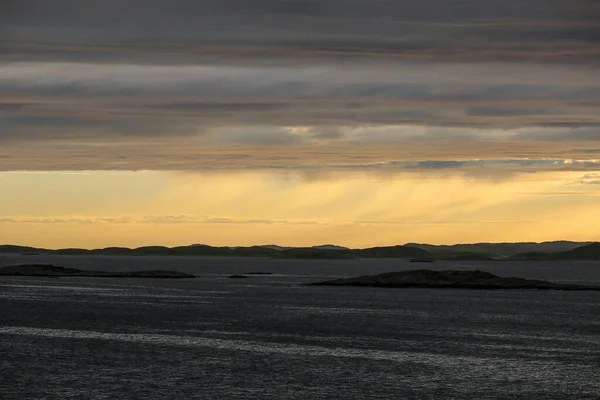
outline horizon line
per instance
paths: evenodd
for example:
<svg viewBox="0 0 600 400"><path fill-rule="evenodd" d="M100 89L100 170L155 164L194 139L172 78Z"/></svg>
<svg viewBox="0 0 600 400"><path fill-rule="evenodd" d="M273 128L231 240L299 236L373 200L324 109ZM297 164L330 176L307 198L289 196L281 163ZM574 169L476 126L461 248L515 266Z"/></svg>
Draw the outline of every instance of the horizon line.
<svg viewBox="0 0 600 400"><path fill-rule="evenodd" d="M73 249L84 250L100 250L114 248L119 248L132 250L151 247L162 247L171 249L183 247L202 246L217 248L239 248L262 247L267 247L271 246L284 248L311 248L327 246L333 246L351 250L357 250L381 247L389 247L402 246L415 247L415 245L438 246L452 246L479 245L528 244L559 243L570 243L583 244L600 243L600 240L588 240L580 241L561 239L563 240L533 241L479 242L440 244L421 242L408 242L401 244L380 245L363 247L350 247L332 243L328 243L305 246L280 245L271 243L267 244L241 245L213 245L202 243L195 243L184 245L167 246L167 245L153 244L131 247L115 245L100 247L67 247L51 248L17 244L0 244L0 247L23 247L42 250L49 250L53 251Z"/></svg>

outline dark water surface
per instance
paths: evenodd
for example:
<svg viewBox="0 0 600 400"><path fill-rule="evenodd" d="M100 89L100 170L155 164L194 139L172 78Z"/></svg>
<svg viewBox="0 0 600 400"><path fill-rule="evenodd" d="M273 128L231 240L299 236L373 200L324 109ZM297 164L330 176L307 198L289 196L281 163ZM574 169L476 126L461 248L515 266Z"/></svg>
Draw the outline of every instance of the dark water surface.
<svg viewBox="0 0 600 400"><path fill-rule="evenodd" d="M231 258L70 256L0 256L0 266L23 263L50 263L63 266L105 270L172 269L199 275L195 280L76 278L30 278L0 277L0 399L369 399L600 399L600 292L492 291L305 287L298 284L331 278L419 268L444 269L482 269L501 275L600 285L600 263L596 262L483 262L456 262L416 264L395 260L282 260ZM263 270L276 274L241 280L226 279L229 274Z"/></svg>

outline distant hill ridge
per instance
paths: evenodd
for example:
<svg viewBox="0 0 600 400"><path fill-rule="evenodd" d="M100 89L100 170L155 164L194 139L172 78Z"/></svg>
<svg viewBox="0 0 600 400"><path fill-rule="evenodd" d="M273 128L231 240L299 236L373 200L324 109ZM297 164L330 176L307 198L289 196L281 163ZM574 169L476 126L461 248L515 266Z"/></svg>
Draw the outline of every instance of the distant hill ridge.
<svg viewBox="0 0 600 400"><path fill-rule="evenodd" d="M265 245L232 247L228 246L218 247L201 244L171 247L161 246L145 246L136 248L114 247L95 249L67 248L55 250L15 245L0 245L0 254L5 253L31 255L44 254L67 255L98 255L165 256L222 256L329 259L364 258L409 258L415 261L444 260L482 261L492 259L527 260L579 259L586 260L600 260L600 243L590 242L555 241L538 243L531 242L515 243L484 243L445 245L437 245L410 243L403 245L374 247L361 249L352 249L331 244L320 245L311 247L288 247L273 245Z"/></svg>
<svg viewBox="0 0 600 400"><path fill-rule="evenodd" d="M495 257L510 256L517 254L531 252L538 252L551 253L571 250L575 248L593 243L593 242L554 241L553 241L546 242L518 242L490 243L486 242L467 244L441 245L435 245L415 243L408 243L405 245L421 248L430 251L463 251L484 253Z"/></svg>
<svg viewBox="0 0 600 400"><path fill-rule="evenodd" d="M362 249L349 249L345 247L329 244L310 247L286 247L274 245L239 247L231 247L227 246L219 247L194 244L195 245L170 247L162 246L145 246L136 248L116 247L111 247L95 249L67 248L57 250L23 246L7 245L0 245L0 253L27 254L31 255L42 254L67 255L133 255L146 256L157 255L240 256L252 257L257 256L271 257L332 258L367 257L371 256L412 257L428 253L424 250L403 245Z"/></svg>
<svg viewBox="0 0 600 400"><path fill-rule="evenodd" d="M541 252L530 252L517 254L511 257L511 259L518 260L600 260L600 243L592 243L578 247L565 251L549 253Z"/></svg>

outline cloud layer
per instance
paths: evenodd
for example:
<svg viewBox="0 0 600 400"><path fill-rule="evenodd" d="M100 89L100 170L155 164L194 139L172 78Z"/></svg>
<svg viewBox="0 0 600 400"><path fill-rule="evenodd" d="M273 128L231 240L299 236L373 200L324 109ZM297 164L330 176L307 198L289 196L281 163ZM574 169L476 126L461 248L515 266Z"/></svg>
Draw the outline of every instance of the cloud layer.
<svg viewBox="0 0 600 400"><path fill-rule="evenodd" d="M55 0L50 8L43 0L8 0L0 5L0 170L154 169L285 168L323 169L364 168L381 165L428 170L454 161L453 168L476 168L477 160L526 160L509 166L486 161L485 168L593 169L600 138L600 3L592 0L555 0L505 1L485 0L397 2L380 0L238 0L170 1L148 0ZM560 164L569 159L582 160L581 164Z"/></svg>
<svg viewBox="0 0 600 400"><path fill-rule="evenodd" d="M263 143L297 142L299 138L334 140L343 139L345 131L369 130L370 136L365 141L403 139L407 131L396 128L402 125L411 127L413 137L419 135L418 126L449 128L436 131L439 138L445 135L500 136L497 130L512 130L503 137L516 136L515 129L527 129L519 137L540 140L599 140L600 134L600 76L595 68L566 66L439 64L414 65L404 64L391 65L379 64L368 69L359 66L338 70L339 65L317 65L310 67L260 68L254 67L160 66L29 63L6 65L0 72L0 81L5 97L0 106L1 140L55 139L82 140L101 138L206 136L209 132L221 132L208 141Z"/></svg>
<svg viewBox="0 0 600 400"><path fill-rule="evenodd" d="M86 0L55 0L50 8L45 0L8 0L3 3L0 21L6 60L115 62L120 63L222 63L235 64L277 62L295 63L326 59L387 58L415 61L514 61L598 63L598 54L600 4L592 0L555 0L501 1L489 0L396 2L384 0L258 0L250 3L243 0L108 0L101 2Z"/></svg>

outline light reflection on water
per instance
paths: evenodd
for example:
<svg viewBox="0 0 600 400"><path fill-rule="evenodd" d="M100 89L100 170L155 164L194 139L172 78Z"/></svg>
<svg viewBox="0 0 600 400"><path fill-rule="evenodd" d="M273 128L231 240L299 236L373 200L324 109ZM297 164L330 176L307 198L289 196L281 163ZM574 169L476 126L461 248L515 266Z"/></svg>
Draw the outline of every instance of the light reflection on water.
<svg viewBox="0 0 600 400"><path fill-rule="evenodd" d="M417 363L423 363L435 367L456 368L466 364L470 367L499 369L507 361L489 365L488 360L477 357L454 356L450 357L442 354L405 352L400 350L388 351L345 348L333 348L311 345L301 345L286 343L253 342L245 340L229 339L219 339L196 336L163 335L155 334L128 334L87 331L76 331L60 329L47 329L20 327L1 327L0 334L32 336L63 339L70 339L103 340L138 343L166 346L205 347L222 350L247 351L261 353L279 353L289 355L307 357L330 357L357 358L402 363L406 362ZM532 368L539 368L543 363L543 368L549 368L548 360L541 362L531 360L524 362Z"/></svg>
<svg viewBox="0 0 600 400"><path fill-rule="evenodd" d="M0 399L5 400L29 398L133 398L156 399L186 398L227 399L268 398L279 399L315 398L340 399L389 398L474 399L596 399L600 398L600 319L600 293L584 292L429 290L362 289L309 287L297 284L316 280L312 261L305 276L300 263L278 275L258 276L242 282L222 277L228 274L274 268L271 264L262 262L261 267L236 264L216 275L204 274L214 267L193 267L201 277L193 280L115 279L100 278L78 279L0 278ZM370 272L342 263L326 267L322 277ZM562 265L585 277L592 269L585 266ZM113 268L129 268L129 258L113 259ZM589 274L590 281L598 278L600 267ZM554 274L560 277L559 264L554 264ZM534 272L523 270L523 276L538 273Z"/></svg>

